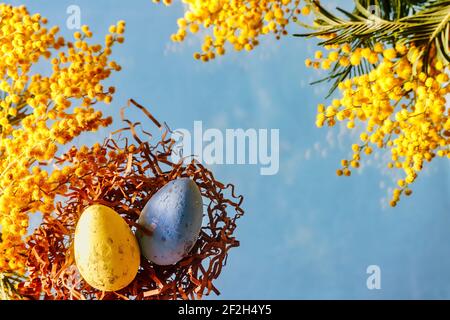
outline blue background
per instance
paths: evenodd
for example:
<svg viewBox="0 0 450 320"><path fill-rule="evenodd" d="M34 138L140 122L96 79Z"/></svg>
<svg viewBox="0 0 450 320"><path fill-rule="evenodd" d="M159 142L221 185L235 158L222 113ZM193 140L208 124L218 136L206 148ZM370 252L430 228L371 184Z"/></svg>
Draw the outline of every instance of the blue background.
<svg viewBox="0 0 450 320"><path fill-rule="evenodd" d="M315 125L316 105L324 101L327 86L308 86L321 75L304 67L304 60L315 53L314 42L291 37L277 41L268 36L254 52L231 53L206 65L192 59L192 55L201 45L200 38L192 36L183 44L172 44L169 39L171 33L176 31L176 19L183 14L183 6L178 2L169 8L143 0L124 1L100 0L29 1L8 1L14 4L26 4L33 13L38 12L50 19L50 25L59 25L63 34L68 37L73 31L66 29L66 8L73 4L81 6L82 24L88 24L95 33L95 40L102 40L110 25L122 19L127 21L126 43L114 49L113 57L123 66L123 71L113 75L111 82L118 90L114 103L102 110L118 119L120 109L129 98L134 98L148 107L158 119L168 122L172 128L192 128L194 120L202 120L204 128L255 128L280 129L280 173L275 176L260 176L258 166L216 166L212 169L220 180L234 183L239 193L245 195L246 216L239 222L238 235L242 247L232 250L227 265L217 283L223 298L270 299L315 299L450 298L450 208L449 191L450 175L448 160L437 160L428 166L413 187L414 195L402 201L395 210L386 206L389 189L398 177L386 169L386 154L378 153L365 162L362 170L349 179L336 177L335 172L341 159L349 156L351 143L357 139L357 134L339 127L331 129L317 129ZM377 264L382 270L382 289L370 291L366 286L366 267ZM76 144L87 144L102 140L121 123L117 120L112 128L77 139ZM352 2L340 0L326 4L331 8L338 4L348 7ZM140 114L129 113L130 117L141 118ZM291 26L291 31L302 31L297 26Z"/></svg>

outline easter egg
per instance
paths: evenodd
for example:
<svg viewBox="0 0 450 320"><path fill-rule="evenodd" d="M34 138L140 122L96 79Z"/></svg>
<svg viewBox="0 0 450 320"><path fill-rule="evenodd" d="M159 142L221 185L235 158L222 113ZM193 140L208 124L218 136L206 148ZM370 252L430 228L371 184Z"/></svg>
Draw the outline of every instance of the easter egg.
<svg viewBox="0 0 450 320"><path fill-rule="evenodd" d="M150 261L158 265L166 266L175 264L184 258L191 250L195 244L199 236L202 224L203 214L203 206L201 193L196 183L190 179L186 178L182 178L170 182L158 191L149 201L141 213L138 223L142 228L137 230L137 238L143 255ZM146 233L144 230L151 231Z"/></svg>
<svg viewBox="0 0 450 320"><path fill-rule="evenodd" d="M85 210L81 216L77 225L74 240L74 246L75 262L80 273L86 282L94 288L103 291L117 291L122 289L129 285L135 278L139 268L140 262L140 255L139 246L134 235L129 227L122 217L112 209L102 205L93 205Z"/></svg>

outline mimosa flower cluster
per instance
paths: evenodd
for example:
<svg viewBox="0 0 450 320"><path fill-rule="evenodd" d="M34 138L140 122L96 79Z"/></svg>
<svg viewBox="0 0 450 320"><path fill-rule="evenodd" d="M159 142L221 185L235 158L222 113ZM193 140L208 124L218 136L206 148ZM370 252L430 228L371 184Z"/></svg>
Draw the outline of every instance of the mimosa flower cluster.
<svg viewBox="0 0 450 320"><path fill-rule="evenodd" d="M206 62L213 59L218 55L225 54L227 42L235 51L252 51L260 42L261 36L272 34L278 39L283 35L287 35L286 26L301 14L306 15L310 13L310 5L305 5L301 8L301 0L208 0L204 1L192 0L182 0L186 7L185 15L177 21L179 30L172 37L173 42L183 42L188 33L195 34L203 30L205 35L201 51L194 54L195 58ZM165 5L171 5L172 0L162 0ZM152 0L158 4L161 0Z"/></svg>
<svg viewBox="0 0 450 320"><path fill-rule="evenodd" d="M370 155L377 148L390 150L392 161L388 164L389 168L403 170L405 177L397 182L398 186L394 191L390 204L395 207L403 194L408 196L412 193L410 186L417 178L424 165L437 157L450 157L450 116L446 98L450 91L448 69L432 50L430 57L434 57L427 71L424 67L423 49L411 45L407 46L399 43L393 47L386 47L378 42L373 48L357 48L353 51L349 44L328 47L329 53L317 51L314 58L306 60L306 65L327 70L338 64L342 67L353 66L357 68L363 64L375 66L370 72L351 78L339 83L340 98L336 99L328 106L322 104L318 106L317 126L333 126L338 122L345 122L349 130L353 130L358 122L364 124L365 128L360 137L360 141L352 146L353 158L342 161L342 168L337 171L338 176L350 176L352 168L359 168L362 155Z"/></svg>
<svg viewBox="0 0 450 320"><path fill-rule="evenodd" d="M113 119L104 117L102 113L94 108L99 103L111 103L115 88L111 87L105 88L102 83L111 76L112 72L118 71L122 68L110 58L113 45L124 41L125 22L120 22L110 28L110 33L106 36L104 45L87 43L93 34L89 27L83 26L81 32L74 33L74 41L69 41L58 35L58 27L46 27L47 19L38 14L31 15L24 6L16 7L1 3L0 8L0 159L0 222L2 234L0 244L0 273L14 272L18 274L26 273L25 238L28 231L30 213L41 212L44 216L53 213L55 197L66 193L65 183L70 176L82 173L83 167L76 170L53 168L49 167L49 162L54 159L59 146L69 143L82 133L96 130L111 123ZM47 65L48 74L35 73L37 64L41 70Z"/></svg>

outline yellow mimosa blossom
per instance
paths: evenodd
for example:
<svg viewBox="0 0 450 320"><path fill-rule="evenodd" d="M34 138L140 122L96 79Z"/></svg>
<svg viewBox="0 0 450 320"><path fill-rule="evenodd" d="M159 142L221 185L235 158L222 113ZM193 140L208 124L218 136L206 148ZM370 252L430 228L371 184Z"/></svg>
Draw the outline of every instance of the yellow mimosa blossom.
<svg viewBox="0 0 450 320"><path fill-rule="evenodd" d="M342 168L337 171L337 176L351 176L351 168L359 168L362 155L371 156L375 147L390 149L392 162L387 166L391 169L401 169L404 173L404 179L398 181L398 189L394 190L390 206L396 206L402 195L412 195L411 185L417 178L424 165L437 157L450 157L450 114L446 98L450 90L448 67L435 56L427 73L421 71L424 65L419 48L398 44L391 48L386 48L378 42L373 48L359 48L352 52L350 44L343 44L338 51L331 52L326 60L316 54L314 60L308 58L306 66L310 67L317 63L327 70L336 63L343 67L356 66L366 61L376 66L369 72L343 81L337 86L342 95L327 108L320 104L316 121L317 127L333 126L338 122L345 122L348 129L353 130L358 122L365 124L365 130L360 136L361 143L352 146L353 159L342 161Z"/></svg>
<svg viewBox="0 0 450 320"><path fill-rule="evenodd" d="M24 6L16 7L4 4L0 4L0 201L0 222L2 235L0 242L0 273L7 272L25 273L24 239L28 231L30 213L39 212L45 215L53 212L55 196L66 193L64 183L74 173L72 169L59 169L51 170L47 165L50 160L54 158L59 146L69 143L83 132L94 131L100 127L109 125L112 120L93 107L99 102L110 103L115 88L104 88L102 82L110 77L112 72L120 70L120 66L110 59L112 45L120 41L125 26L125 22L119 22L105 40L105 45L89 44L87 40L93 36L88 26L83 26L82 30L74 35L75 41L69 41L58 35L59 27L46 27L47 20L39 14L30 14ZM49 74L38 74L33 67L36 63L49 65Z"/></svg>
<svg viewBox="0 0 450 320"><path fill-rule="evenodd" d="M309 15L311 11L311 4L300 8L301 0L266 0L262 1L256 0L207 0L203 1L193 0L181 0L186 6L185 16L177 20L178 30L171 38L174 42L183 42L188 33L196 33L201 29L206 30L201 52L194 54L194 58L204 61L208 61L215 58L217 54L221 55L225 52L224 47L228 44L237 51L245 50L249 51L258 46L260 37L267 34L274 34L277 39L288 33L286 29L289 22L301 15ZM161 1L166 5L170 5L172 1ZM152 0L156 3L162 2L159 0Z"/></svg>

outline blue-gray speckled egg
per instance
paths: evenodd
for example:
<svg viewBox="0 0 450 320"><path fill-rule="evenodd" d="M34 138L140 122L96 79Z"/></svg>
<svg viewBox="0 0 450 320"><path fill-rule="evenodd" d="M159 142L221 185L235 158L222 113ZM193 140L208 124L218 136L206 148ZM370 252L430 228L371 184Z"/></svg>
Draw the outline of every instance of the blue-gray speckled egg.
<svg viewBox="0 0 450 320"><path fill-rule="evenodd" d="M149 201L141 213L138 223L147 230L153 231L152 235L141 230L137 230L136 234L143 256L153 263L164 266L175 264L185 257L191 250L195 244L199 236L201 230L203 215L203 206L201 193L196 183L188 178L182 178L170 182L156 193Z"/></svg>

